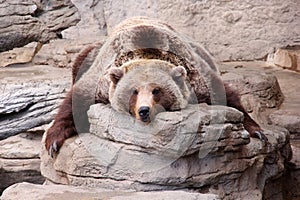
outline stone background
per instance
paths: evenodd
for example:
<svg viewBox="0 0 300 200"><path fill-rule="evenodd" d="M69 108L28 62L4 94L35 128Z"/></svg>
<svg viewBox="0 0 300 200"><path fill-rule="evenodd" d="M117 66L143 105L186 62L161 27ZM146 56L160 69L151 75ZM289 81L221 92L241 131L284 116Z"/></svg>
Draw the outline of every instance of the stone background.
<svg viewBox="0 0 300 200"><path fill-rule="evenodd" d="M40 0L27 0L20 3L16 1L2 1L0 5L0 18L2 22L0 26L0 51L8 50L17 46L21 46L33 41L40 41L44 43L54 38L93 40L97 41L99 37L107 35L116 24L129 17L143 15L163 20L180 32L194 39L204 45L219 61L238 60L252 60L265 58L270 53L274 53L276 48L296 45L300 44L300 3L296 0L277 0L261 1L227 0L164 0L160 1L150 0L125 1L91 0L84 1L76 0L66 0L62 1L50 0L46 3Z"/></svg>

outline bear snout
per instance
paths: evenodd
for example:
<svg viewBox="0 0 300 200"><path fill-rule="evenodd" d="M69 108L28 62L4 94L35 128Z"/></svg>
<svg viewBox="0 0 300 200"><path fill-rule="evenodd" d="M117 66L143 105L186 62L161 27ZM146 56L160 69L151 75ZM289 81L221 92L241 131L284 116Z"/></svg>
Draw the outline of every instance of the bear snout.
<svg viewBox="0 0 300 200"><path fill-rule="evenodd" d="M138 111L139 116L141 120L141 121L145 122L149 122L150 120L150 107L146 106L143 106L139 108Z"/></svg>

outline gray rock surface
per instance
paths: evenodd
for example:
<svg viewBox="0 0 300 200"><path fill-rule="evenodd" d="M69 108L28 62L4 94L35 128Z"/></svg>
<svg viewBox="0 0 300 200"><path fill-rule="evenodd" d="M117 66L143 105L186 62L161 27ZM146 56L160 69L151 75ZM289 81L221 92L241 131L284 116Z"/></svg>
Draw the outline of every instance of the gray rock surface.
<svg viewBox="0 0 300 200"><path fill-rule="evenodd" d="M114 26L123 20L135 16L146 16L162 20L173 27L180 32L194 39L205 46L219 60L250 60L263 58L268 54L273 52L275 48L283 47L289 45L299 44L300 18L298 14L300 6L296 1L292 0L285 1L277 0L266 2L235 0L220 1L216 0L206 1L208 0L198 1L193 0L185 1L177 0L170 2L169 0L157 1L152 0L146 2L141 0L135 1L125 1L93 0L83 1L73 0L73 2L81 14L83 20L75 26L63 32L63 37L70 38L81 38L88 34L89 29L91 37L102 34L101 31L96 30L100 28L104 34L111 31Z"/></svg>
<svg viewBox="0 0 300 200"><path fill-rule="evenodd" d="M219 67L223 81L227 83L238 91L241 96L241 100L244 107L252 117L262 124L268 124L269 121L268 116L270 111L273 110L273 111L279 108L284 100L284 96L281 89L276 76L276 68L268 67L265 62L237 62L229 63L231 62L220 63Z"/></svg>
<svg viewBox="0 0 300 200"><path fill-rule="evenodd" d="M53 119L59 105L65 96L66 88L70 88L71 78L71 72L68 70L55 68L48 66L40 66L26 67L12 67L1 70L0 79L0 140L43 124L50 123Z"/></svg>
<svg viewBox="0 0 300 200"><path fill-rule="evenodd" d="M62 30L76 24L80 18L76 8L71 2L70 0L66 0L60 1L56 0L44 1L46 2L40 1L26 0L21 2L17 0L3 1L0 2L0 22L1 20L0 29L0 52L9 50L15 47L20 47L34 41L46 42L54 38L59 38Z"/></svg>
<svg viewBox="0 0 300 200"><path fill-rule="evenodd" d="M35 54L38 50L40 46L40 44L36 42L33 42L28 44L23 47L17 48L13 48L15 49L5 52L1 52L0 55L0 68L15 64L26 63L31 62Z"/></svg>
<svg viewBox="0 0 300 200"><path fill-rule="evenodd" d="M26 181L29 182L39 184L43 183L45 179L40 172L40 163L41 163L39 155L40 149L40 143L42 135L41 133L34 132L30 133L22 133L18 135L9 138L5 140L0 140L0 194L7 187L15 183Z"/></svg>
<svg viewBox="0 0 300 200"><path fill-rule="evenodd" d="M49 65L62 68L72 68L72 64L73 65L77 55L80 52L88 45L98 43L96 44L102 45L103 41L104 41L104 37L97 37L99 38L92 37L94 38L75 39L77 40L65 39L53 40L48 43L49 44L44 44L35 56L32 63L36 65Z"/></svg>
<svg viewBox="0 0 300 200"><path fill-rule="evenodd" d="M164 21L172 26L180 32L192 38L196 41L202 44L219 60L250 60L264 58L267 54L274 53L274 48L286 47L288 45L299 45L299 32L300 22L298 12L299 8L299 4L293 0L283 1L278 0L267 2L246 2L241 0L235 1L231 0L223 1L211 0L213 1L182 1L178 0L174 1L164 0L159 2L155 1L127 1L89 0L85 1L73 0L74 1L66 0L62 1L52 0L46 2L27 0L21 3L17 1L3 1L0 6L1 16L0 46L1 46L0 52L24 45L33 41L47 42L51 39L62 37L66 39L70 39L95 38L106 35L110 32L115 25L127 18L141 15L159 19Z"/></svg>
<svg viewBox="0 0 300 200"><path fill-rule="evenodd" d="M99 188L144 191L188 188L198 190L207 189L211 192L219 195L224 199L251 199L261 197L267 181L280 175L284 169L284 162L290 158L290 148L287 137L288 133L281 129L266 130L265 133L271 142L265 147L258 139L251 139L249 144L249 136L241 126L242 116L240 112L234 109L220 106L194 105L181 112L161 113L155 118L152 125L147 126L140 124L131 117L119 114L108 106L98 104L92 106L89 112L91 123L91 133L82 134L78 137L68 139L62 147L56 158L52 159L43 147L41 156L42 160L41 169L42 173L48 180L48 184L53 183L87 186ZM187 127L187 123L193 125L198 114L199 120L195 127ZM105 117L100 119L100 115ZM223 120L219 116L224 116ZM277 159L272 159L274 155Z"/></svg>
<svg viewBox="0 0 300 200"><path fill-rule="evenodd" d="M291 139L291 145L293 153L293 157L287 166L287 170L283 178L283 182L281 183L285 186L286 199L296 200L300 198L300 159L300 136L299 132L300 120L300 92L299 88L300 80L300 74L289 70L277 70L273 72L277 77L283 93L285 97L285 100L277 111L271 113L269 116L270 123L280 126L284 127L289 130Z"/></svg>
<svg viewBox="0 0 300 200"><path fill-rule="evenodd" d="M105 17L104 2L105 1L93 0L88 0L84 1L78 0L72 0L72 2L77 9L80 16L80 21L74 26L62 31L62 34L63 38L68 39L72 39L76 40L81 39L88 40L90 39L95 41L96 38L101 37L105 35L107 35L107 26Z"/></svg>
<svg viewBox="0 0 300 200"><path fill-rule="evenodd" d="M299 88L300 80L300 74L292 71L286 70L278 70L273 74L275 74L282 89L282 91L285 97L285 100L280 107L280 109L272 113L269 117L270 122L273 124L284 127L289 130L291 134L291 138L300 139L300 106L299 108L300 102L300 92Z"/></svg>
<svg viewBox="0 0 300 200"><path fill-rule="evenodd" d="M146 192L121 191L112 190L98 189L94 188L94 189L83 187L78 187L62 185L37 185L26 183L20 183L12 186L7 189L1 197L1 200L13 200L17 199L28 200L47 200L68 199L72 199L76 200L83 199L95 199L118 200L162 200L160 199L169 200L181 200L185 199L192 200L215 200L219 199L217 195L196 193L185 191L168 191Z"/></svg>
<svg viewBox="0 0 300 200"><path fill-rule="evenodd" d="M291 143L293 153L293 157L290 162L288 166L288 171L287 171L285 176L285 180L290 180L287 182L285 182L287 198L292 200L296 200L300 198L300 186L299 188L300 182L300 141L299 139L297 140L292 140Z"/></svg>
<svg viewBox="0 0 300 200"><path fill-rule="evenodd" d="M258 107L260 111L256 115L254 111L252 116L259 119L260 123L272 124L286 128L290 133L291 146L293 153L293 157L290 162L286 166L286 170L282 177L272 181L268 184L264 194L264 197L268 199L291 199L296 200L300 198L300 189L299 187L300 181L299 177L300 173L300 165L299 161L300 145L299 124L300 126L300 92L299 88L300 82L300 77L299 73L288 70L275 67L263 62L259 63L248 62L238 63L226 63L226 65L221 65L221 71L225 71L229 69L234 69L233 66L244 66L238 68L246 74L267 74L276 76L282 92L280 94L284 96L284 100L278 109L263 109L261 101L264 97L268 97L267 93L260 95L259 100L253 101L251 105ZM253 93L255 98L257 97L257 93ZM270 100L275 97L277 96L270 96ZM239 73L237 69L233 72ZM229 73L234 71L229 70ZM251 77L249 82L251 84ZM265 98L266 101L269 98ZM258 105L257 102L261 102ZM245 107L245 102L243 102Z"/></svg>

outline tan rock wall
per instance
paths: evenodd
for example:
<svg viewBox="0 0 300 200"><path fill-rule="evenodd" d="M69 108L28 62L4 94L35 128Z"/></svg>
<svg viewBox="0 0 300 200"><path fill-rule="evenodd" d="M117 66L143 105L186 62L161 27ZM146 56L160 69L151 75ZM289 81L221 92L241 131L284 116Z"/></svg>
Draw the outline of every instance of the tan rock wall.
<svg viewBox="0 0 300 200"><path fill-rule="evenodd" d="M279 1L281 0L265 1L221 0L176 0L172 1L166 0L158 1L152 0L144 1L140 0L136 1L110 1L106 0L86 1L73 0L73 2L81 14L81 20L86 23L79 22L76 28L72 28L63 32L63 36L69 37L86 35L87 31L86 28L90 27L90 35L95 35L95 27L101 28L104 34L107 28L108 34L114 26L123 20L130 17L143 15L163 20L180 32L190 37L203 44L209 49L218 60L250 60L263 58L269 53L273 52L275 48L296 44L300 42L300 17L299 13L300 5L296 0ZM89 10L85 5L89 5ZM98 30L97 34L101 34Z"/></svg>

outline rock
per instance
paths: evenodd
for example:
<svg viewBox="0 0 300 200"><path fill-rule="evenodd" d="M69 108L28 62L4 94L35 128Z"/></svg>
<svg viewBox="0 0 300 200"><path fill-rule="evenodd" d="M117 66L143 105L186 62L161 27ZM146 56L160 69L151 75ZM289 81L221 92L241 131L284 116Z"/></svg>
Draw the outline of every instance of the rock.
<svg viewBox="0 0 300 200"><path fill-rule="evenodd" d="M298 158L300 146L299 143L299 135L298 130L300 114L299 110L300 98L299 83L300 85L300 74L293 71L281 69L272 65L271 66L267 63L249 62L238 63L234 62L232 63L226 63L226 65L221 65L221 70L225 75L230 73L245 74L251 78L253 74L254 80L261 75L259 74L276 76L278 82L284 98L279 108L275 109L270 109L266 112L260 112L259 115L265 115L265 117L261 117L260 123L267 123L280 126L286 128L290 133L290 141L293 153L293 159L285 166L286 170L282 176L273 180L270 180L266 186L264 193L264 198L269 199L299 199L300 195L299 186L300 182L299 178L299 163ZM257 104L263 96L269 96L265 94L255 101L251 102L251 106L254 108L263 105L261 103ZM236 76L230 76L233 80ZM275 97L273 95L268 101ZM250 82L251 83L253 79L249 78ZM269 92L268 90L264 90L264 92ZM262 111L265 109L259 108ZM251 88L255 90L255 87ZM257 115L251 115L255 117Z"/></svg>
<svg viewBox="0 0 300 200"><path fill-rule="evenodd" d="M88 0L84 1L76 0L72 0L72 2L78 10L78 12L80 15L80 20L76 25L69 28L63 31L62 30L62 34L63 38L67 39L82 40L92 40L97 41L97 38L107 35L107 27L105 18L104 13L104 1L100 1Z"/></svg>
<svg viewBox="0 0 300 200"><path fill-rule="evenodd" d="M181 112L167 112L158 114L152 124L148 126L141 124L130 116L117 113L107 105L96 104L90 107L89 114L91 125L90 133L81 134L66 141L55 159L50 158L44 147L41 154L42 161L41 168L42 173L47 179L47 185L52 183L120 190L148 191L157 190L170 190L186 188L218 194L223 199L234 199L238 198L245 199L261 198L266 182L271 179L280 176L284 169L284 162L290 158L290 148L287 137L289 133L280 129L266 130L265 133L271 142L265 147L258 139L251 139L249 144L249 136L241 126L242 114L234 109L220 106L194 105ZM198 115L199 122L195 120ZM100 115L105 117L100 119Z"/></svg>
<svg viewBox="0 0 300 200"><path fill-rule="evenodd" d="M59 105L65 96L66 88L70 88L71 78L71 71L64 69L58 69L48 66L38 66L26 67L22 67L14 68L15 67L8 68L8 67L2 70L0 76L0 140L11 136L43 124L46 124L52 121Z"/></svg>
<svg viewBox="0 0 300 200"><path fill-rule="evenodd" d="M284 127L289 130L292 135L296 137L298 136L296 135L300 136L300 117L299 110L284 110L280 109L280 110L274 112L269 116L273 124L283 127Z"/></svg>
<svg viewBox="0 0 300 200"><path fill-rule="evenodd" d="M112 2L107 0L86 1L72 0L81 16L81 20L77 25L62 32L64 38L71 39L88 38L92 38L96 36L110 34L113 28L119 23L124 20L134 16L146 16L164 21L173 27L181 33L185 34L206 47L219 61L238 60L255 60L263 58L267 55L273 53L274 48L278 48L299 43L297 31L288 31L300 26L300 22L298 14L299 5L291 0L286 1L283 3L279 0L266 3L267 2L245 2L241 0L236 1L230 0L220 2L215 0L211 1L190 1L184 2L177 0L176 1L164 0L159 2L153 1L143 2L145 1L116 1ZM252 45L245 45L245 41L250 44Z"/></svg>
<svg viewBox="0 0 300 200"><path fill-rule="evenodd" d="M26 183L20 183L14 185L10 187L5 191L1 197L2 200L13 200L17 199L30 200L42 200L46 199L50 200L63 199L97 199L101 196L101 199L114 200L162 200L160 199L169 200L180 200L184 199L195 200L215 200L219 199L216 195L210 194L204 194L196 193L185 191L166 191L146 192L120 191L116 190L94 189L83 187L79 187L60 185L38 185Z"/></svg>
<svg viewBox="0 0 300 200"><path fill-rule="evenodd" d="M290 47L277 49L273 56L269 56L268 62L275 65L280 67L285 68L296 71L300 71L300 46L292 46Z"/></svg>
<svg viewBox="0 0 300 200"><path fill-rule="evenodd" d="M281 199L296 200L300 199L300 186L299 188L300 180L300 164L299 160L300 152L300 142L297 138L297 140L293 139L292 141L291 139L291 145L293 153L293 158L287 163L286 168L282 176L278 179L270 181L268 185L269 185L269 191L266 191L265 194L266 199ZM272 191L272 193L268 192Z"/></svg>
<svg viewBox="0 0 300 200"><path fill-rule="evenodd" d="M262 71L262 69L267 67L266 62L248 62L250 63L242 62L227 62L219 65L221 73L221 78L233 88L237 90L241 96L241 100L244 107L251 115L257 121L261 124L268 124L268 115L270 110L278 109L284 100L284 96L279 85L277 78L274 72L267 70Z"/></svg>
<svg viewBox="0 0 300 200"><path fill-rule="evenodd" d="M45 179L42 176L40 172L40 160L39 156L40 148L40 144L42 135L38 133L22 133L20 134L0 141L0 167L1 171L0 176L0 194L7 187L15 183L21 182L25 181L33 183L43 183Z"/></svg>
<svg viewBox="0 0 300 200"><path fill-rule="evenodd" d="M296 200L300 198L300 187L299 189L300 181L300 140L298 139L296 140L292 140L291 143L293 153L293 157L289 163L286 174L285 175L283 182L286 190L285 189L287 199Z"/></svg>
<svg viewBox="0 0 300 200"><path fill-rule="evenodd" d="M164 0L159 2L153 1L126 1L90 0L86 1L72 0L72 2L68 0L61 1L55 0L44 2L27 0L21 3L17 1L2 2L0 9L2 22L1 26L0 37L1 51L5 51L13 48L22 46L33 41L39 41L44 43L54 38L76 39L89 38L96 38L110 32L114 26L125 19L135 16L146 16L162 20L174 27L178 31L192 38L196 41L204 45L219 61L238 60L251 60L264 58L267 55L274 52L274 48L279 48L299 43L298 36L297 27L300 27L300 22L298 14L299 5L292 0L288 0L283 3L279 0L268 2L245 2L241 0L236 1L230 0L220 2L215 0L211 1L190 1L184 2L177 0L176 1ZM245 45L246 42L252 45Z"/></svg>
<svg viewBox="0 0 300 200"><path fill-rule="evenodd" d="M283 2L278 0L267 2L246 2L241 0L211 1L183 1L177 0L173 1L165 0L159 2L155 1L149 1L146 3L143 1L110 1L107 0L98 2L104 2L104 11L108 34L116 24L127 18L134 16L146 16L156 18L164 21L180 32L194 39L198 42L202 44L220 61L229 60L248 60L261 59L276 48L299 43L298 35L300 24L300 20L298 15L299 5L294 0L290 0ZM245 43L252 45L245 45Z"/></svg>
<svg viewBox="0 0 300 200"><path fill-rule="evenodd" d="M300 92L299 88L300 80L300 74L289 70L276 70L275 73L283 93L285 99L279 109L279 110L273 112L268 116L270 124L278 125L284 127L290 131L291 135L291 139L299 139L300 137L299 131L300 115L299 104L300 106Z"/></svg>
<svg viewBox="0 0 300 200"><path fill-rule="evenodd" d="M27 63L31 61L32 60L40 45L36 42L32 42L23 47L19 48L14 48L14 49L7 52L1 52L0 55L0 67L4 67L13 64Z"/></svg>
<svg viewBox="0 0 300 200"><path fill-rule="evenodd" d="M293 71L287 70L283 70L276 68L275 73L278 79L280 86L285 97L284 101L278 110L270 114L269 119L270 123L279 125L288 129L291 134L290 136L291 140L290 142L292 148L293 156L286 168L286 171L282 178L281 183L284 189L285 199L289 199L294 200L300 199L300 190L299 186L300 182L300 164L299 160L300 156L300 136L299 132L299 128L300 111L299 113L300 97L299 85L300 83L300 74Z"/></svg>
<svg viewBox="0 0 300 200"><path fill-rule="evenodd" d="M81 39L74 40L64 39L53 40L49 43L42 46L40 50L36 55L33 60L33 63L37 65L52 65L52 66L64 68L64 67L71 68L79 52L84 49L87 45L98 43L96 44L102 45L104 38L97 38L97 40L94 36L93 38Z"/></svg>
<svg viewBox="0 0 300 200"><path fill-rule="evenodd" d="M290 68L290 69L294 67L293 64L293 60L291 59L294 59L290 56L288 51L283 49L279 49L275 52L274 57L274 64L282 67L289 68Z"/></svg>
<svg viewBox="0 0 300 200"><path fill-rule="evenodd" d="M15 47L20 47L34 41L39 41L43 43L47 42L51 39L61 37L60 32L64 29L76 24L79 20L79 16L76 9L70 0L59 1L57 0L52 0L45 2L28 0L20 2L20 1L13 0L11 1L2 1L0 8L1 18L0 33L0 52L9 50Z"/></svg>

